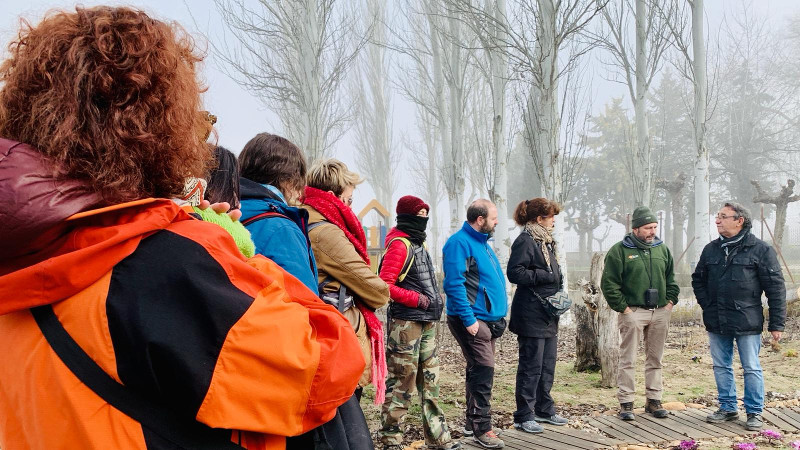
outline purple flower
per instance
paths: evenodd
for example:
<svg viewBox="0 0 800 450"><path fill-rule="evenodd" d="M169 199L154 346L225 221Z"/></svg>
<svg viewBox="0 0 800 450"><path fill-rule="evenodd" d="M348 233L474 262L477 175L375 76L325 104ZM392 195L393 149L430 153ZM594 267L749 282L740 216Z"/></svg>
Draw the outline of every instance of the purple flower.
<svg viewBox="0 0 800 450"><path fill-rule="evenodd" d="M800 450L800 440L796 440L789 443L789 445L790 449L795 450Z"/></svg>
<svg viewBox="0 0 800 450"><path fill-rule="evenodd" d="M782 436L780 432L774 430L768 429L767 430L763 430L760 434L764 437L771 441L774 440L781 440L783 436Z"/></svg>
<svg viewBox="0 0 800 450"><path fill-rule="evenodd" d="M698 444L696 441L692 440L682 440L677 448L679 449L677 450L697 450L698 448Z"/></svg>
<svg viewBox="0 0 800 450"><path fill-rule="evenodd" d="M757 448L756 443L744 442L743 443L739 443L733 444L732 448L736 450L756 450Z"/></svg>

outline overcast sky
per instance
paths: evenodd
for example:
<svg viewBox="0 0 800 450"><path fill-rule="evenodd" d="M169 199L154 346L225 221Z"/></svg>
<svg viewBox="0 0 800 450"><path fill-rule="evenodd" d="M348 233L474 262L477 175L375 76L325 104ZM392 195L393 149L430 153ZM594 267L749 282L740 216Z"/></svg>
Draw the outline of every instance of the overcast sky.
<svg viewBox="0 0 800 450"><path fill-rule="evenodd" d="M217 124L219 143L238 153L246 142L257 133L264 131L281 133L278 122L257 99L240 87L217 68L212 58L208 58L202 70L202 78L209 88L204 97L205 107L220 118ZM100 4L123 4L141 8L161 19L175 20L198 37L202 46L203 39L197 32L208 32L212 35L220 32L218 15L211 1L195 1L134 0L126 2L86 0L79 3L88 6ZM18 28L19 20L22 16L35 24L50 8L73 8L76 2L51 0L0 0L0 55L4 55L8 42ZM778 28L782 27L785 18L800 11L800 0L752 0L752 10L765 16ZM707 33L716 31L723 15L735 9L741 9L744 2L737 0L706 0L706 11L708 19ZM597 111L613 96L625 95L625 90L620 86L598 80L606 69L596 66L594 86L596 93L592 103ZM396 137L413 131L413 124L398 117L414 117L408 104L398 97L393 100L395 111L394 130ZM347 134L337 145L334 155L350 165L354 165L349 138ZM371 198L371 191L366 185L357 190L354 206L356 210ZM341 0L359 4L361 0ZM195 25L192 17L198 21L200 30ZM409 192L400 192L397 197Z"/></svg>

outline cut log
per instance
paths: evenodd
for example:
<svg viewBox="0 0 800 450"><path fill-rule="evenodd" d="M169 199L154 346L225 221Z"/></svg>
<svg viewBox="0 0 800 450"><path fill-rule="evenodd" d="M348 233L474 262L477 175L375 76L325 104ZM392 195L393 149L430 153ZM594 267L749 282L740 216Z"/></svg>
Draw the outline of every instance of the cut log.
<svg viewBox="0 0 800 450"><path fill-rule="evenodd" d="M602 294L600 285L604 264L604 253L596 252L592 257L589 280L582 280L578 283L582 289L582 301L575 301L572 308L576 323L576 356L575 371L587 371L601 369L601 387L616 387L617 370L619 354L619 333L617 323L618 314L609 307Z"/></svg>

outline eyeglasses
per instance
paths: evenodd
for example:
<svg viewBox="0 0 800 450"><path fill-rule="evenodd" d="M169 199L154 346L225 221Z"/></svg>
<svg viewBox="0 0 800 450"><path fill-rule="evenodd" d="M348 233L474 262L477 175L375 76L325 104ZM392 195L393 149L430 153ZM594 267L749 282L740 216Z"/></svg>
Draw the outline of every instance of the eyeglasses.
<svg viewBox="0 0 800 450"><path fill-rule="evenodd" d="M351 206L353 202L353 198L351 197L347 198L339 197L340 199L345 205L350 206Z"/></svg>
<svg viewBox="0 0 800 450"><path fill-rule="evenodd" d="M733 215L717 214L716 217L716 219L721 221L729 218L736 220L740 217L737 215Z"/></svg>

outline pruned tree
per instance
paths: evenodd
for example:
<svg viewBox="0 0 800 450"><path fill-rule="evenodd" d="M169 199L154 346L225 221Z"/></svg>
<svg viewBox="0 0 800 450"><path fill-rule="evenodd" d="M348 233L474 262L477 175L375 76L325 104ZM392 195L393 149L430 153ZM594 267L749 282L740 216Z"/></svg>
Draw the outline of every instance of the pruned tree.
<svg viewBox="0 0 800 450"><path fill-rule="evenodd" d="M341 87L358 53L369 35L369 30L361 29L355 11L340 0L249 1L243 0L214 0L214 4L223 21L226 32L217 38L208 40L214 55L223 63L219 66L229 76L260 99L265 106L279 117L287 138L298 145L311 161L328 155L332 147L348 128L351 117L352 102L346 99Z"/></svg>
<svg viewBox="0 0 800 450"><path fill-rule="evenodd" d="M648 110L647 105L650 87L664 60L665 51L669 45L669 35L666 31L669 18L662 15L656 4L657 0L615 0L608 3L601 13L603 20L599 31L594 36L596 44L610 55L604 62L614 70L614 80L626 85L634 110L635 136L632 152L633 170L629 171L636 205L646 205L650 207L653 188L653 174L652 153L647 114Z"/></svg>
<svg viewBox="0 0 800 450"><path fill-rule="evenodd" d="M357 155L356 164L374 190L377 199L391 214L393 194L397 188L398 181L394 174L399 162L399 155L393 141L391 94L389 88L389 64L387 60L386 37L386 29L387 25L385 3L381 0L364 0L364 28L373 27L372 39L362 51L351 91L357 105L354 132L354 145Z"/></svg>
<svg viewBox="0 0 800 450"><path fill-rule="evenodd" d="M779 193L767 193L756 180L751 180L751 183L756 190L756 194L753 199L754 203L774 204L776 211L776 215L773 239L773 246L780 251L782 244L785 226L787 208L789 203L800 200L800 195L794 195L795 180L789 178L786 185L781 187Z"/></svg>

